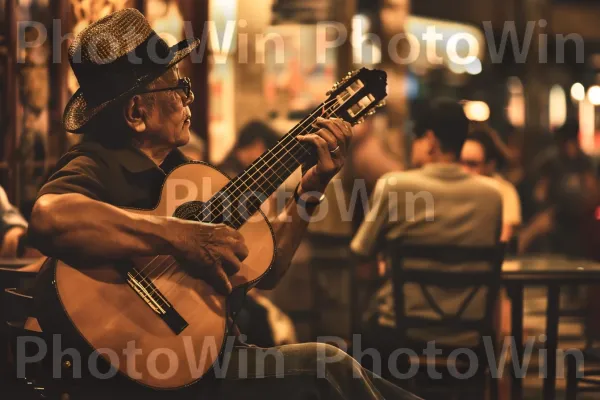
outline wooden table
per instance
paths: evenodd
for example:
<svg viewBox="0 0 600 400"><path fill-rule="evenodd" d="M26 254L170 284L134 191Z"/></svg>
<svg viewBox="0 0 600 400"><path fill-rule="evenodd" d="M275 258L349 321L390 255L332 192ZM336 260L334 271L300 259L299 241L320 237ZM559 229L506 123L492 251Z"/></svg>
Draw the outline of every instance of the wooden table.
<svg viewBox="0 0 600 400"><path fill-rule="evenodd" d="M555 395L558 336L560 290L562 286L600 284L600 263L584 260L569 259L556 256L536 256L534 257L524 257L504 261L502 272L502 279L511 300L512 335L514 339L519 365L522 365L524 352L523 339L523 295L525 287L538 287L542 286L547 288L546 331L546 339L545 348L547 349L546 374L544 378L543 399L554 399ZM511 400L522 400L522 377L513 372Z"/></svg>

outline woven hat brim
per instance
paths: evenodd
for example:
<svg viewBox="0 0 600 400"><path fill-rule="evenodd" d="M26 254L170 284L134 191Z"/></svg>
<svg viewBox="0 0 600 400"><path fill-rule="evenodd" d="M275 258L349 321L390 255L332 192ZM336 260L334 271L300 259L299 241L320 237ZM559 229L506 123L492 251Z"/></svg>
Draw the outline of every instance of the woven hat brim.
<svg viewBox="0 0 600 400"><path fill-rule="evenodd" d="M194 38L182 41L171 48L175 50L172 60L159 68L155 71L139 79L133 87L112 99L93 107L89 106L84 97L82 90L78 89L68 102L63 115L63 125L68 132L75 133L83 133L86 126L93 118L104 109L115 102L132 94L141 87L151 82L159 77L190 54L200 43L200 39Z"/></svg>

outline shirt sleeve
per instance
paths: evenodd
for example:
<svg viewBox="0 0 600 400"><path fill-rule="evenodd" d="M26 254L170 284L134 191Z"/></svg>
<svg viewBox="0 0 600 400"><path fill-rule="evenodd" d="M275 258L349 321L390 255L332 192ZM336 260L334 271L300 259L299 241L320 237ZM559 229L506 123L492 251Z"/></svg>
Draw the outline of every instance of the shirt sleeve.
<svg viewBox="0 0 600 400"><path fill-rule="evenodd" d="M56 171L42 187L38 193L38 198L46 194L60 194L77 193L82 194L92 199L102 201L107 201L107 193L105 179L103 179L98 162L88 156L82 155L74 158L68 162L61 168Z"/></svg>
<svg viewBox="0 0 600 400"><path fill-rule="evenodd" d="M5 191L1 186L0 188L0 244L6 232L13 228L18 227L27 228L27 223L16 207L13 206L9 201Z"/></svg>
<svg viewBox="0 0 600 400"><path fill-rule="evenodd" d="M351 248L354 253L364 256L370 256L376 252L377 246L381 242L380 240L384 233L389 213L389 184L385 176L378 180L371 201L372 205L370 210L367 212L364 220L351 243Z"/></svg>

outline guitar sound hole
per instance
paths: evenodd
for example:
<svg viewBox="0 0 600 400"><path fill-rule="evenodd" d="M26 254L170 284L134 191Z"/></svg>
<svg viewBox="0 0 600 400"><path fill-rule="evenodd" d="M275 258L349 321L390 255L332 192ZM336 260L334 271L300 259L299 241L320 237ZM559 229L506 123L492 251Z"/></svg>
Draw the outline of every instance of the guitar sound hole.
<svg viewBox="0 0 600 400"><path fill-rule="evenodd" d="M203 220L202 218L198 219L198 215L202 213L204 202L198 201L192 201L183 204L176 209L173 215L174 217L187 220Z"/></svg>

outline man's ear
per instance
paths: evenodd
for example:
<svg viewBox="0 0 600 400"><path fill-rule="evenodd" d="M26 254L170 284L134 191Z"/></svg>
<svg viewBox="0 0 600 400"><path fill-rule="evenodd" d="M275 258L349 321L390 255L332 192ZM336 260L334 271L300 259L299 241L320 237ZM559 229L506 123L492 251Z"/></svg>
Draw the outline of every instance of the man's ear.
<svg viewBox="0 0 600 400"><path fill-rule="evenodd" d="M133 130L137 132L142 132L146 130L146 122L149 114L148 111L149 111L139 95L135 95L126 102L124 110L124 114L125 120L128 126Z"/></svg>
<svg viewBox="0 0 600 400"><path fill-rule="evenodd" d="M427 140L428 144L428 151L429 155L437 153L439 149L439 142L432 129L425 131L424 138Z"/></svg>

